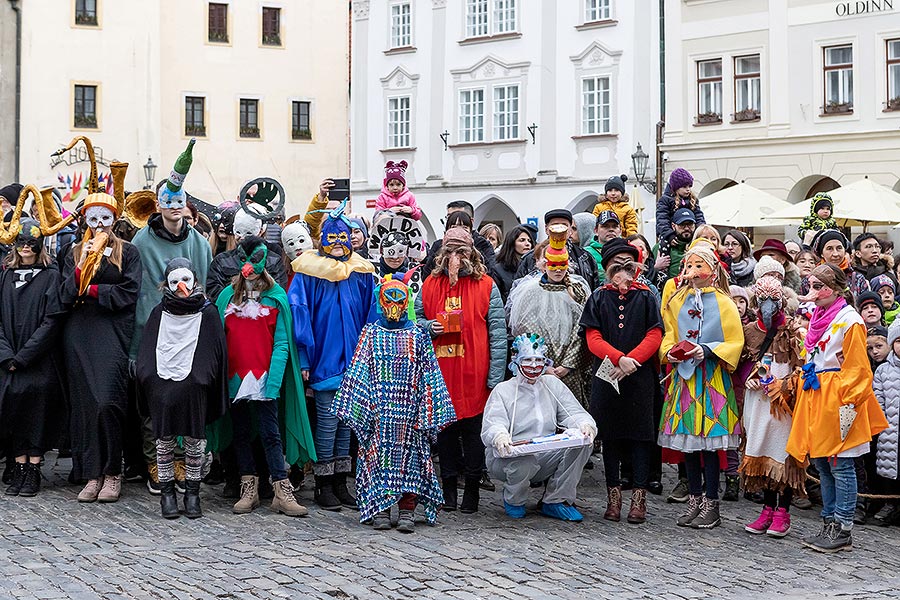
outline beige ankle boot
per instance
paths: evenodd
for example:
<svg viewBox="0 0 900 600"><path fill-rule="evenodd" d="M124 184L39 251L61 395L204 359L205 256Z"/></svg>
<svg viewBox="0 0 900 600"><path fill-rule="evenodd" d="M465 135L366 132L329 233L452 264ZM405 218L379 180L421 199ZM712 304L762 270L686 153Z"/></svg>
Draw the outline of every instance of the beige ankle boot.
<svg viewBox="0 0 900 600"><path fill-rule="evenodd" d="M240 495L240 499L233 506L232 512L236 514L246 514L251 512L260 505L258 493L258 476L241 476Z"/></svg>
<svg viewBox="0 0 900 600"><path fill-rule="evenodd" d="M293 517L304 517L308 515L308 510L297 502L293 494L293 487L288 478L279 481L273 482L274 496L271 506L272 510Z"/></svg>
<svg viewBox="0 0 900 600"><path fill-rule="evenodd" d="M121 492L121 484L122 478L120 474L116 476L104 476L103 485L98 494L98 501L102 503L108 503L115 502L119 499Z"/></svg>

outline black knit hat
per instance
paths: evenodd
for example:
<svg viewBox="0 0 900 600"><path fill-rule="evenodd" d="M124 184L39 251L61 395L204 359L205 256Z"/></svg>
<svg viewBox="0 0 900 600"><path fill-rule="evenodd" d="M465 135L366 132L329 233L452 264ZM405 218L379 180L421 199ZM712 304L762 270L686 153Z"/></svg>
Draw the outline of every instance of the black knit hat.
<svg viewBox="0 0 900 600"><path fill-rule="evenodd" d="M821 257L824 246L830 241L835 240L839 240L842 244L845 250L849 250L849 241L844 234L837 230L833 229L828 229L822 231L814 237L812 246L816 254Z"/></svg>
<svg viewBox="0 0 900 600"><path fill-rule="evenodd" d="M857 296L857 310L860 311L868 304L873 303L878 307L883 317L885 312L880 294L870 291L864 291Z"/></svg>
<svg viewBox="0 0 900 600"><path fill-rule="evenodd" d="M0 188L0 195L8 201L11 205L15 206L23 188L22 184L16 183L12 183Z"/></svg>
<svg viewBox="0 0 900 600"><path fill-rule="evenodd" d="M605 193L613 189L618 189L623 195L625 192L625 183L628 179L627 175L623 174L618 176L613 176L609 178L605 185Z"/></svg>
<svg viewBox="0 0 900 600"><path fill-rule="evenodd" d="M568 210L563 208L558 208L548 211L544 216L544 221L545 225L550 223L549 221L555 218L561 218L567 220L571 225L573 222L573 217L572 212Z"/></svg>
<svg viewBox="0 0 900 600"><path fill-rule="evenodd" d="M634 261L639 261L639 252L637 248L621 237L616 237L604 243L601 252L601 265L604 270L607 269L609 262L617 255L625 253L630 254Z"/></svg>

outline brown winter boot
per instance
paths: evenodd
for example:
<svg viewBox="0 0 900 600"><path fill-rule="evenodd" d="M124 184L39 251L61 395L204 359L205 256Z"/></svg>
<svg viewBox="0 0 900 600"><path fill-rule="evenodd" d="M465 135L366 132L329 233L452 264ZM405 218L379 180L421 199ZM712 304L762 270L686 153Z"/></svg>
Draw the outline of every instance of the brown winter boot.
<svg viewBox="0 0 900 600"><path fill-rule="evenodd" d="M640 524L646 522L646 496L647 492L645 489L635 488L632 493L631 504L629 512L627 516L627 522L633 524Z"/></svg>
<svg viewBox="0 0 900 600"><path fill-rule="evenodd" d="M299 504L293 494L293 486L288 479L285 479L273 482L274 496L271 506L273 511L293 517L303 517L308 516L308 512L307 508Z"/></svg>
<svg viewBox="0 0 900 600"><path fill-rule="evenodd" d="M251 512L260 505L258 493L258 476L241 476L240 493L240 499L233 506L232 512L236 514L246 514Z"/></svg>
<svg viewBox="0 0 900 600"><path fill-rule="evenodd" d="M610 521L619 522L621 517L622 498L620 485L615 487L608 487L608 502L606 511L603 518Z"/></svg>

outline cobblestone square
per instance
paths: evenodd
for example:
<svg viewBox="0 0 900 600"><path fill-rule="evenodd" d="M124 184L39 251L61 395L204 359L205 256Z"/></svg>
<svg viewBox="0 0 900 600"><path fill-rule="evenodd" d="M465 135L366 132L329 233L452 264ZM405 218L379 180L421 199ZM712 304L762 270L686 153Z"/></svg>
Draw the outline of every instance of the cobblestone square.
<svg viewBox="0 0 900 600"><path fill-rule="evenodd" d="M834 555L815 554L800 545L799 539L818 527L817 512L794 510L794 531L782 541L745 534L742 525L755 517L758 506L745 500L722 504L723 526L704 532L679 528L673 524L683 505L666 505L663 497L651 496L649 522L641 526L603 521L606 494L601 466L585 472L578 499L586 520L580 524L563 523L530 513L518 523L505 517L498 493L483 493L480 511L476 515L441 514L435 527L419 523L416 533L376 532L357 523L355 512L328 513L313 507L311 481L305 484L299 499L311 509L309 519L289 519L262 508L247 516L232 515L229 501L219 497L220 486L203 488L203 519L166 521L158 515L159 501L138 484L127 484L122 499L117 504L79 504L74 500L79 488L64 483L71 461L48 457L44 490L35 498L0 497L0 598L35 599L216 599L301 598L338 599L389 598L511 599L534 598L810 598L897 598L900 587L900 536L897 529L865 525L854 529L854 550ZM672 488L675 472L667 467L666 492ZM538 501L539 491L534 489L529 509Z"/></svg>

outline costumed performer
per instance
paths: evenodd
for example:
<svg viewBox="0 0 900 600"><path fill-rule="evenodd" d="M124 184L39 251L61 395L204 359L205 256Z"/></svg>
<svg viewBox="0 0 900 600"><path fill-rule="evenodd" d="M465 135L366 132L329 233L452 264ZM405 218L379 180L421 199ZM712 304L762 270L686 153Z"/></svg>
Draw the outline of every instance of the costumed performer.
<svg viewBox="0 0 900 600"><path fill-rule="evenodd" d="M436 443L438 432L455 420L455 413L427 331L408 319L409 289L401 281L388 279L376 288L378 321L364 326L358 345L334 400L333 412L353 429L360 443L356 477L356 487L361 523L371 520L375 530L391 529L390 507L399 504L398 532L410 533L414 531L414 511L417 503L423 504L427 522L432 525L444 500L431 457L431 446Z"/></svg>
<svg viewBox="0 0 900 600"><path fill-rule="evenodd" d="M351 243L351 225L344 213L346 201L329 213L321 225L320 250L301 253L292 264L295 274L289 291L290 305L294 321L294 340L304 374L315 394L316 418L315 445L317 460L313 467L315 478L315 498L318 505L325 510L339 510L343 507L356 509L356 501L347 488L346 482L351 469L350 448L350 428L332 412L333 400L358 343L360 334L369 317L374 298L375 270L372 263L353 251Z"/></svg>
<svg viewBox="0 0 900 600"><path fill-rule="evenodd" d="M513 359L509 366L516 377L498 384L492 391L485 407L481 438L485 446L486 463L491 476L503 483L503 505L507 515L517 519L525 516L525 506L532 483L546 483L541 505L543 515L567 521L580 521L584 518L575 507L576 493L583 469L591 454L593 440L597 433L596 422L583 408L565 384L546 370L553 365L542 338L535 334L521 334L512 341ZM557 433L559 428L585 438L583 445L517 456L511 456L512 445Z"/></svg>
<svg viewBox="0 0 900 600"><path fill-rule="evenodd" d="M720 467L717 451L738 448L740 438L738 411L731 375L737 366L744 343L742 326L737 309L729 294L728 276L711 245L698 239L685 253L682 270L673 294L663 299L662 314L665 334L660 348L661 361L674 365L667 384L658 440L659 446L684 453L689 495L686 511L676 520L679 526L707 529L720 525L718 493L720 477Z"/></svg>
<svg viewBox="0 0 900 600"><path fill-rule="evenodd" d="M175 485L175 454L178 437L182 437L185 458L184 511L186 518L202 517L199 495L206 441L205 427L222 416L227 411L227 351L225 334L218 310L206 297L192 263L187 258L173 258L167 265L164 273L162 301L150 312L137 357L135 372L139 405L151 418L156 449L157 472L161 490L161 514L170 519L179 517Z"/></svg>
<svg viewBox="0 0 900 600"><path fill-rule="evenodd" d="M798 461L804 461L809 457L819 472L823 506L822 511L823 526L818 534L803 539L803 545L822 552L833 552L852 549L852 530L857 497L857 485L854 458L868 454L872 437L887 428L888 424L873 391L873 376L866 353L866 329L859 314L853 309L847 276L842 269L828 262L814 268L809 276L810 292L800 301L814 301L816 305L804 343L806 363L802 367L802 385L797 391L791 431L786 451Z"/></svg>

